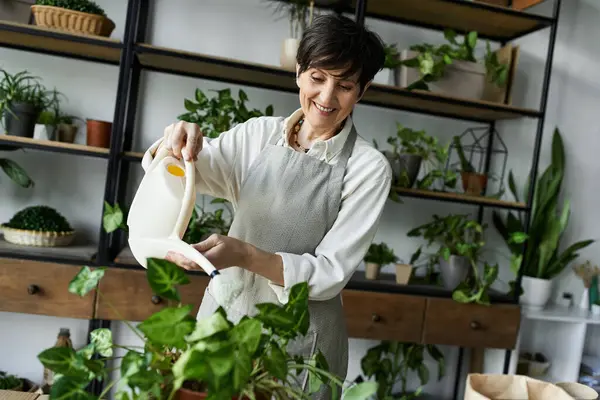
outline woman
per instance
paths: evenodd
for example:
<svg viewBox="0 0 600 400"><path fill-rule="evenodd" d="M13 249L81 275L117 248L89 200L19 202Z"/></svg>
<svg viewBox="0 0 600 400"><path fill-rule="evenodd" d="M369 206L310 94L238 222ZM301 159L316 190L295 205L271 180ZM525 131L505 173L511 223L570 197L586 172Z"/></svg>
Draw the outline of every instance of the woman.
<svg viewBox="0 0 600 400"><path fill-rule="evenodd" d="M195 160L197 167L197 188L199 192L229 200L236 211L228 236L214 235L194 246L221 272L219 279L212 280L204 295L197 318L213 314L226 296L233 300L225 307L230 318L235 321L254 311L254 304L263 302L286 303L289 289L296 283L307 281L310 289L310 330L305 339L294 344L295 350L307 357L318 347L325 356L332 372L345 380L348 361L348 340L340 293L360 263L373 239L391 185L391 169L384 156L367 141L358 137L350 114L385 61L383 47L379 37L347 18L335 14L316 17L300 43L297 58L297 82L301 107L289 117L258 117L238 125L213 140L204 138L197 125L181 122L168 126L162 139L147 152L142 165L147 166L159 144L168 147L176 157ZM167 258L190 271L201 268L178 254L170 254ZM331 398L329 391L323 389L315 399Z"/></svg>

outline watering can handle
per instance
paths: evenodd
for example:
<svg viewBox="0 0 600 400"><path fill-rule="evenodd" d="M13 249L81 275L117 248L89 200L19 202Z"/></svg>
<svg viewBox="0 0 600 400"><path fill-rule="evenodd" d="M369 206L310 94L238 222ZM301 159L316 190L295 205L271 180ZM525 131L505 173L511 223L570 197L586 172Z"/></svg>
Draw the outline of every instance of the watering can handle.
<svg viewBox="0 0 600 400"><path fill-rule="evenodd" d="M176 222L172 235L181 238L184 234L192 214L195 204L196 197L195 178L195 163L192 161L184 161L185 167L185 187L181 205L181 209Z"/></svg>
<svg viewBox="0 0 600 400"><path fill-rule="evenodd" d="M151 146L150 151L155 151L156 147L158 147L158 152L157 150L152 161L146 170L146 173L148 173L154 169L160 162L164 158L169 155L169 151L166 147L162 146L159 147L159 146L162 142L163 139L160 139Z"/></svg>

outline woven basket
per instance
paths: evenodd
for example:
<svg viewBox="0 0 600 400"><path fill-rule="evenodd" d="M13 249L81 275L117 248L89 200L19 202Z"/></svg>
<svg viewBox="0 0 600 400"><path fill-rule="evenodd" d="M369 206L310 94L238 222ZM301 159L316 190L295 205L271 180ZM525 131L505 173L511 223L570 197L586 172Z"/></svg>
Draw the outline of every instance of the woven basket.
<svg viewBox="0 0 600 400"><path fill-rule="evenodd" d="M71 10L59 7L38 5L32 5L31 7L35 20L37 26L47 27L80 34L95 35L106 37L110 36L115 27L114 22L105 16L98 15Z"/></svg>
<svg viewBox="0 0 600 400"><path fill-rule="evenodd" d="M0 226L0 230L3 232L4 238L6 241L14 244L21 245L41 247L45 247L68 246L73 240L75 235L75 231L65 232L46 232L26 230L11 228L4 226Z"/></svg>

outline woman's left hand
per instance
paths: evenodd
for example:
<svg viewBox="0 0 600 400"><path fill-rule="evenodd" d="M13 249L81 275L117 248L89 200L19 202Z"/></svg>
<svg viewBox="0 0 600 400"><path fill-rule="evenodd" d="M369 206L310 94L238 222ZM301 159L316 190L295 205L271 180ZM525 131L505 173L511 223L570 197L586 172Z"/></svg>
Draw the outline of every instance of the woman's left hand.
<svg viewBox="0 0 600 400"><path fill-rule="evenodd" d="M249 261L251 250L249 244L232 237L217 234L213 234L203 241L192 246L202 253L214 266L218 270L234 266L245 267ZM198 270L203 271L199 265L180 254L173 252L169 252L165 259L174 263L187 270Z"/></svg>

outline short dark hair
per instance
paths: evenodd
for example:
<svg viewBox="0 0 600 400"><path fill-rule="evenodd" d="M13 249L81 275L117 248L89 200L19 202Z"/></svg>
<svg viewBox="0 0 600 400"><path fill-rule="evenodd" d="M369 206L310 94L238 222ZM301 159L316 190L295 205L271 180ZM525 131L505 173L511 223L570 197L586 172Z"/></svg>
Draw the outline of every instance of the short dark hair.
<svg viewBox="0 0 600 400"><path fill-rule="evenodd" d="M310 68L337 69L344 70L342 78L347 78L359 72L359 82L361 95L364 90L365 86L383 67L385 59L385 55L383 42L377 34L360 25L351 19L339 14L326 14L315 17L310 27L306 29L300 42L296 58L301 73Z"/></svg>

